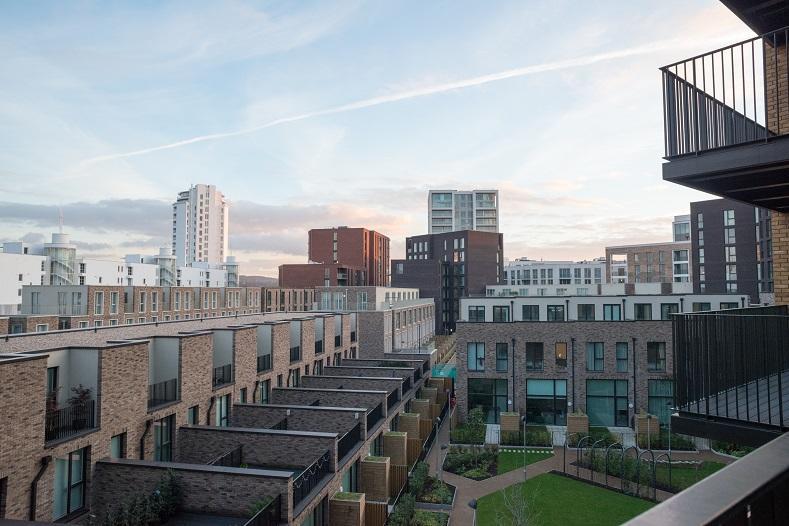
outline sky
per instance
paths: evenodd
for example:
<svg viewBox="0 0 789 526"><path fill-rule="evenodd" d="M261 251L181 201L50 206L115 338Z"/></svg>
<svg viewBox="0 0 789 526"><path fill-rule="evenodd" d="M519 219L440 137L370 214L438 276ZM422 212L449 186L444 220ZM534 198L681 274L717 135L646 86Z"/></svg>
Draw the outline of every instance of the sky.
<svg viewBox="0 0 789 526"><path fill-rule="evenodd" d="M215 184L230 202L230 251L241 263L241 273L274 276L279 263L306 262L307 229L343 225L368 227L390 236L392 258L403 257L405 237L427 232L427 193L429 188L499 188L505 258L586 259L604 255L604 246L670 240L672 216L689 212L689 202L712 197L662 181L662 99L659 67L753 36L721 3L712 0L614 1L336 1L263 2L190 0L115 2L5 2L0 11L0 240L47 241L63 214L64 226L84 256L115 257L130 253L155 253L171 240L171 205L179 192L196 183Z"/></svg>

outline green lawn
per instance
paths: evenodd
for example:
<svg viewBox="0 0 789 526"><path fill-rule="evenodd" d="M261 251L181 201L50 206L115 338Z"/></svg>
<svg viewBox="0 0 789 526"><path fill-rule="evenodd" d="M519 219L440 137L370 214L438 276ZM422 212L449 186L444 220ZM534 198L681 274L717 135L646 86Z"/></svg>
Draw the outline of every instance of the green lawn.
<svg viewBox="0 0 789 526"><path fill-rule="evenodd" d="M698 470L694 467L679 467L676 465L672 466L671 473L671 486L678 491L683 490L724 467L723 463L711 461L704 461ZM656 469L656 477L658 481L658 485L662 484L668 486L669 479L668 466L658 465Z"/></svg>
<svg viewBox="0 0 789 526"><path fill-rule="evenodd" d="M596 526L619 525L652 507L654 503L626 495L554 474L544 474L517 485L530 499L530 507L536 511L536 517L530 522L530 526L550 526L554 525L569 526ZM499 522L496 511L504 509L502 491L485 496L478 500L477 521L478 526L509 526L509 521Z"/></svg>
<svg viewBox="0 0 789 526"><path fill-rule="evenodd" d="M503 451L500 450L498 454L498 462L497 473L502 474L524 466L524 456L522 451L513 452ZM544 460L553 456L553 452L550 450L535 452L527 452L526 457L526 465Z"/></svg>

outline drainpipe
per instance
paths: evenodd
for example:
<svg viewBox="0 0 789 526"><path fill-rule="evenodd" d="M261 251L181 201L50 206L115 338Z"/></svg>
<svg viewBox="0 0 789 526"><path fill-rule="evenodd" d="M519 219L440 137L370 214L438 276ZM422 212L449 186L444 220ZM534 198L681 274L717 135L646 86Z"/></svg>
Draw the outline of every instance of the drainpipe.
<svg viewBox="0 0 789 526"><path fill-rule="evenodd" d="M573 411L576 411L576 398L575 375L575 338L571 338L571 371L572 393L572 401Z"/></svg>
<svg viewBox="0 0 789 526"><path fill-rule="evenodd" d="M633 351L633 414L635 415L637 408L637 384L636 386L637 378L637 373L636 350L636 344L637 340L634 336L632 339Z"/></svg>
<svg viewBox="0 0 789 526"><path fill-rule="evenodd" d="M627 320L626 309L626 300L624 297L622 300L622 313L621 320Z"/></svg>
<svg viewBox="0 0 789 526"><path fill-rule="evenodd" d="M516 406L515 402L516 398L516 393L515 370L515 365L516 361L515 356L516 345L516 341L513 337L511 342L512 346L512 410L515 411Z"/></svg>
<svg viewBox="0 0 789 526"><path fill-rule="evenodd" d="M680 297L680 313L683 313L684 311L684 297Z"/></svg>
<svg viewBox="0 0 789 526"><path fill-rule="evenodd" d="M37 494L37 488L38 482L43 475L45 471L52 459L51 455L41 457L39 468L31 484L29 518L30 521L36 521Z"/></svg>
<svg viewBox="0 0 789 526"><path fill-rule="evenodd" d="M144 460L145 454L145 441L146 437L149 432L151 427L152 421L151 419L145 421L145 428L143 433L140 438L139 445L139 456L140 460Z"/></svg>
<svg viewBox="0 0 789 526"><path fill-rule="evenodd" d="M569 321L569 299L567 299L565 300L566 306L564 316L564 321Z"/></svg>
<svg viewBox="0 0 789 526"><path fill-rule="evenodd" d="M216 396L212 396L210 399L209 404L206 415L206 425L210 425L210 419L211 411L213 407L215 402Z"/></svg>

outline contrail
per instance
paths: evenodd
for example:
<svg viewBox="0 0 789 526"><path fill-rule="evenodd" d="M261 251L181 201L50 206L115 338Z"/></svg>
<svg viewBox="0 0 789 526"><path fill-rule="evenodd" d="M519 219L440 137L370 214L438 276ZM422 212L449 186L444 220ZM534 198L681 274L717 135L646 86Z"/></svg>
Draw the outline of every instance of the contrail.
<svg viewBox="0 0 789 526"><path fill-rule="evenodd" d="M454 90L483 85L503 80L547 72L591 65L596 63L634 56L652 53L680 45L685 46L691 44L686 40L680 43L676 38L630 48L558 61L527 66L475 77L423 87L396 93L369 98L322 110L298 114L273 120L256 126L233 131L203 135L190 138L171 143L120 153L94 157L81 161L78 168L101 162L139 156L159 151L183 147L192 144L250 134L272 127L317 117L347 112L414 98L422 97Z"/></svg>

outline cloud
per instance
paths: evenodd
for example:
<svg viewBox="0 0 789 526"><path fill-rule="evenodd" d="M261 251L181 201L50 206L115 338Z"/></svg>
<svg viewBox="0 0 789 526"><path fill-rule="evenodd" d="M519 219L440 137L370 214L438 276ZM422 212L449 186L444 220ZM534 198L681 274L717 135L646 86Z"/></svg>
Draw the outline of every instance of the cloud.
<svg viewBox="0 0 789 526"><path fill-rule="evenodd" d="M182 140L161 145L86 159L79 163L77 170L102 162L128 158L186 146L193 144L247 135L269 128L312 118L348 112L390 103L483 85L504 80L537 74L587 66L603 62L647 54L690 45L689 39L668 39L642 45L568 59L510 69L494 73L420 87L364 99L330 108L283 117L258 125L227 132L222 132L197 136Z"/></svg>

